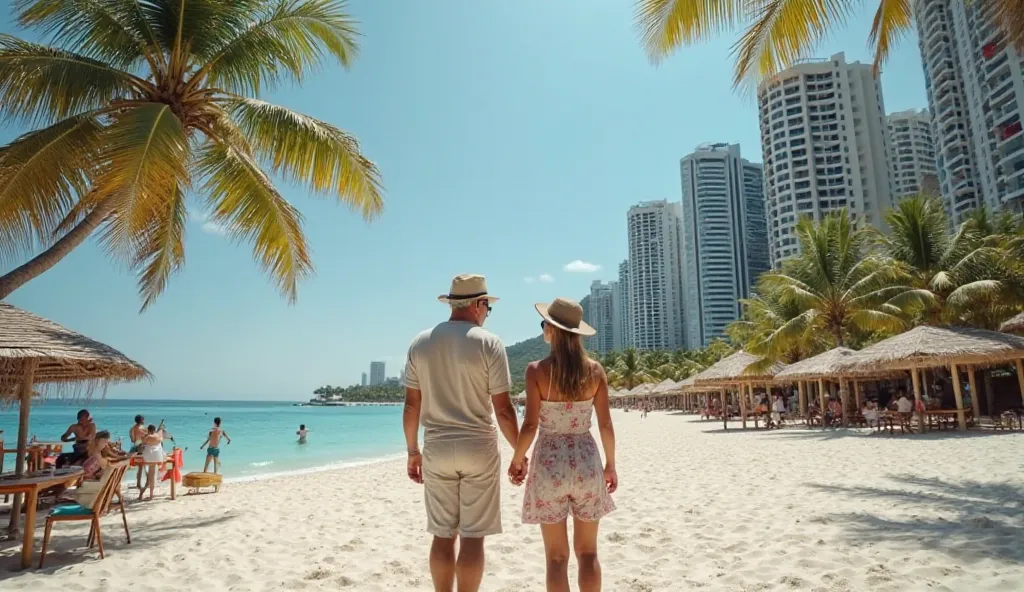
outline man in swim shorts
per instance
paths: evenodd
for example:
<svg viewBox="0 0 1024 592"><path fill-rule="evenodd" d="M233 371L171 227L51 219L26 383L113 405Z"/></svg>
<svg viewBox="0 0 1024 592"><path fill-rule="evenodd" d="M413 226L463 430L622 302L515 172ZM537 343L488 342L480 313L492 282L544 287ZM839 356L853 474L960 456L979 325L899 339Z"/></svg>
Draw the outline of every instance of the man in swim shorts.
<svg viewBox="0 0 1024 592"><path fill-rule="evenodd" d="M214 426L210 431L207 439L200 448L201 450L208 445L206 458L203 472L207 472L212 459L214 466L214 474L218 473L220 464L219 457L220 452L219 443L222 436L229 445L231 441L229 437L221 428L221 418L217 416L214 420Z"/></svg>

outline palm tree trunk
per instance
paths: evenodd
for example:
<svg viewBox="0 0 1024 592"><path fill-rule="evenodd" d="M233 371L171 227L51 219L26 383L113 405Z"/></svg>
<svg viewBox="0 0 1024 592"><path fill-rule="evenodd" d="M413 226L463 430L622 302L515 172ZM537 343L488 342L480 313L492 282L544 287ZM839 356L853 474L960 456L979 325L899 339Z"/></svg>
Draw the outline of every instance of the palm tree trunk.
<svg viewBox="0 0 1024 592"><path fill-rule="evenodd" d="M99 204L74 227L51 246L24 264L0 277L0 301L5 299L16 290L25 284L53 267L88 238L92 233L114 209L114 202L110 198Z"/></svg>

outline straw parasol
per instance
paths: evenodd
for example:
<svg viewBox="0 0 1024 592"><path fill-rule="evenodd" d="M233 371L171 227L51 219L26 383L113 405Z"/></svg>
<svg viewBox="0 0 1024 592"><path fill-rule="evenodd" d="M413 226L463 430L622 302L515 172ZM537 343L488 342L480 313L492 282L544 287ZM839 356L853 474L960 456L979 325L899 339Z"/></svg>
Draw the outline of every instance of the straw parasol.
<svg viewBox="0 0 1024 592"><path fill-rule="evenodd" d="M775 375L775 381L780 382L793 382L823 378L833 379L837 377L850 378L896 378L905 377L905 374L897 370L883 370L852 365L858 352L848 348L838 347L812 357L794 363L786 367Z"/></svg>
<svg viewBox="0 0 1024 592"><path fill-rule="evenodd" d="M1001 324L999 328L1000 332L1015 333L1024 333L1024 311Z"/></svg>
<svg viewBox="0 0 1024 592"><path fill-rule="evenodd" d="M665 379L654 388L651 394L662 395L678 392L680 389L680 385L670 379Z"/></svg>
<svg viewBox="0 0 1024 592"><path fill-rule="evenodd" d="M894 370L850 366L858 353L850 348L838 347L812 357L793 363L775 375L775 382L780 383L798 383L800 408L802 415L807 412L807 400L805 390L805 382L813 383L817 380L821 408L825 407L825 382L839 382L843 390L848 379L852 380L856 404L860 405L860 396L857 379L906 378L905 372ZM843 403L844 425L847 421L846 412L846 401L844 397Z"/></svg>
<svg viewBox="0 0 1024 592"><path fill-rule="evenodd" d="M887 339L862 350L852 357L849 364L853 370L894 370L899 369L911 371L916 400L921 400L919 370L935 367L946 367L951 371L961 431L966 429L957 365L967 365L972 387L975 367L985 367L1011 363L1015 363L1022 394L1024 394L1024 337L998 332L972 328L920 326L911 330ZM977 403L973 409L977 414Z"/></svg>
<svg viewBox="0 0 1024 592"><path fill-rule="evenodd" d="M657 385L653 383L644 383L634 387L634 388L628 391L628 396L644 396L649 394L655 389Z"/></svg>
<svg viewBox="0 0 1024 592"><path fill-rule="evenodd" d="M762 358L741 350L724 358L693 377L694 383L694 388L707 387L717 387L721 392L723 427L727 428L728 417L726 399L726 388L734 386L739 387L739 397L743 427L746 428L746 398L743 393L745 388L752 398L753 383L758 382L765 383L767 392L770 388L767 384L773 380L774 375L784 369L786 365L781 362L774 362L764 368Z"/></svg>
<svg viewBox="0 0 1024 592"><path fill-rule="evenodd" d="M884 340L858 352L845 363L844 370L855 371L869 371L873 369L905 369L944 366L952 363L991 366L1014 361L1024 356L1024 337L975 328L920 326L909 331Z"/></svg>
<svg viewBox="0 0 1024 592"><path fill-rule="evenodd" d="M103 388L112 383L131 381L149 377L147 370L117 350L12 305L0 302L0 400L11 403L18 401L20 407L17 446L16 475L20 476L24 473L30 405L34 385L44 385L43 392L91 394L96 388ZM16 530L20 509L20 496L16 496L12 507L11 530Z"/></svg>
<svg viewBox="0 0 1024 592"><path fill-rule="evenodd" d="M761 362L761 358L741 350L730 355L694 376L694 386L722 386L746 382L758 382L772 379L775 375L787 366L781 362L776 362L764 369L755 370L750 367Z"/></svg>

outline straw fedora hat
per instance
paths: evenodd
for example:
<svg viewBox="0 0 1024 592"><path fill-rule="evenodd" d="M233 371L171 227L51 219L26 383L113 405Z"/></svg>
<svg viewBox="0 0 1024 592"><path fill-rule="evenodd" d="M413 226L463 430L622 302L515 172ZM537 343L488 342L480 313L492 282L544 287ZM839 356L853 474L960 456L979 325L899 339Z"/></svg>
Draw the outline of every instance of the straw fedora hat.
<svg viewBox="0 0 1024 592"><path fill-rule="evenodd" d="M475 274L462 274L452 278L451 287L449 293L440 295L437 299L443 303L449 303L455 301L461 301L485 298L492 303L498 301L499 299L488 294L486 279L484 276Z"/></svg>
<svg viewBox="0 0 1024 592"><path fill-rule="evenodd" d="M570 299L559 297L550 304L539 303L535 305L537 312L543 317L545 321L565 331L584 336L592 336L596 334L596 330L583 321L583 309L579 303Z"/></svg>

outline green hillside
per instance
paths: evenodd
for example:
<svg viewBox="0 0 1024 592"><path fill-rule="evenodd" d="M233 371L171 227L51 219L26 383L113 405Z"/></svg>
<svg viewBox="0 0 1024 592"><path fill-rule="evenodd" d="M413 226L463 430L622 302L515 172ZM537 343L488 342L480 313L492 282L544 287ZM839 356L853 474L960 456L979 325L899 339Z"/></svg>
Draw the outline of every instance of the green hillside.
<svg viewBox="0 0 1024 592"><path fill-rule="evenodd" d="M506 351L509 363L511 378L514 383L518 384L524 381L526 366L531 362L545 358L549 352L549 346L544 342L543 336L539 335L535 337L506 347Z"/></svg>

